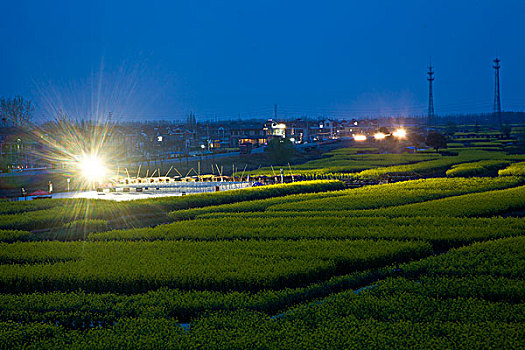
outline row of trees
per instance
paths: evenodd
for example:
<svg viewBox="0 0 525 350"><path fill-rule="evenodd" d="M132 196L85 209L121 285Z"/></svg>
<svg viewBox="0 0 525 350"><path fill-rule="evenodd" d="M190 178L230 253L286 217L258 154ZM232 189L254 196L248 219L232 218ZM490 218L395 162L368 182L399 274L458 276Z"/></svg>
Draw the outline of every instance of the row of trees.
<svg viewBox="0 0 525 350"><path fill-rule="evenodd" d="M421 133L411 133L408 137L409 143L417 149L426 144L428 146L435 149L436 153L440 148L446 148L447 144L447 140L445 136L438 132L429 132L427 136Z"/></svg>
<svg viewBox="0 0 525 350"><path fill-rule="evenodd" d="M26 126L31 122L35 108L31 100L27 100L20 96L17 96L13 98L0 98L0 116L4 125L8 124L12 124L14 126L22 127Z"/></svg>

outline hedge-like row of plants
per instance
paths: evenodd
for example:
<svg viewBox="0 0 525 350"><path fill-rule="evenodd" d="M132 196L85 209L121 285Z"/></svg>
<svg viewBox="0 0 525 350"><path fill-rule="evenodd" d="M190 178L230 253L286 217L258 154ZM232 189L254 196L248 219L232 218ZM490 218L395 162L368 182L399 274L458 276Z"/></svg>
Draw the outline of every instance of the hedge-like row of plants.
<svg viewBox="0 0 525 350"><path fill-rule="evenodd" d="M523 178L513 177L500 178L434 178L401 182L374 186L369 186L348 190L345 195L332 198L324 198L304 201L297 203L289 203L279 204L269 207L269 211L299 211L303 210L310 211L322 211L370 209L401 205L410 203L421 202L444 197L461 195L466 193L496 190L516 186L524 182Z"/></svg>
<svg viewBox="0 0 525 350"><path fill-rule="evenodd" d="M196 208L215 205L270 198L294 194L343 190L345 186L340 181L332 180L316 180L274 185L213 193L207 193L175 197L168 197L146 200L139 200L127 202L118 202L102 200L78 199L65 202L61 201L57 202L62 204L43 210L37 210L26 213L22 211L15 214L0 215L0 229L17 230L35 230L59 227L72 222L81 222L87 220L111 220L119 217L143 215L151 213L163 213L167 211L178 209ZM54 199L48 201L54 204ZM15 207L22 210L19 206Z"/></svg>
<svg viewBox="0 0 525 350"><path fill-rule="evenodd" d="M455 165L450 169L446 171L446 177L462 177L485 176L492 176L496 174L499 169L505 167L511 163L510 161L500 160L486 160L484 161L465 163Z"/></svg>
<svg viewBox="0 0 525 350"><path fill-rule="evenodd" d="M250 291L302 286L327 279L334 275L383 266L397 261L426 256L432 251L429 243L410 241L405 242L393 241L345 240L338 241L318 240L284 241L280 240L264 241L243 241L191 242L184 241L130 242L37 242L5 244L1 246L0 259L4 264L0 266L0 291L6 293L61 290L66 291L83 290L97 292L139 293L163 287L195 290ZM18 263L9 265L5 262Z"/></svg>
<svg viewBox="0 0 525 350"><path fill-rule="evenodd" d="M328 240L361 239L418 240L431 242L435 250L442 250L483 240L520 235L525 231L525 222L518 218L456 218L426 217L371 217L317 216L312 215L300 216L274 216L270 213L262 213L256 217L231 216L222 218L178 222L151 228L112 231L89 234L89 239L95 241L110 241L114 240L131 241L178 240L210 241L246 239L267 240L276 240L280 239L295 240L323 239Z"/></svg>
<svg viewBox="0 0 525 350"><path fill-rule="evenodd" d="M506 168L499 171L498 174L500 176L521 176L521 177L525 176L525 162L520 162L512 164Z"/></svg>

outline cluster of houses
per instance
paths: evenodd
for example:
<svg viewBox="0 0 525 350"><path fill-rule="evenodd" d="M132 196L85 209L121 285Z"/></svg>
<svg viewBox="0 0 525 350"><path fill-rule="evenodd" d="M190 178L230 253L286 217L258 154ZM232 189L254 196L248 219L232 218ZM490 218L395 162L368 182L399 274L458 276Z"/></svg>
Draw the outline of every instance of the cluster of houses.
<svg viewBox="0 0 525 350"><path fill-rule="evenodd" d="M236 148L244 144L250 144L256 147L266 145L272 138L287 138L295 144L299 144L340 138L346 136L350 137L354 134L379 128L377 120L333 120L329 119L318 121L314 121L302 119L291 120L277 120L269 119L264 122L254 120L246 121L231 121L220 123L198 124L196 128L190 129L179 126L175 129L168 127L158 130L158 136L163 140L173 140L179 145L174 145L181 149L199 147L209 149L213 148L217 149Z"/></svg>
<svg viewBox="0 0 525 350"><path fill-rule="evenodd" d="M334 120L330 119L316 120L299 119L293 120L265 120L229 121L198 123L193 115L185 123L162 122L148 123L130 123L103 125L87 122L77 123L72 126L56 125L50 122L32 130L5 125L0 128L0 147L2 163L0 169L4 171L15 171L19 169L59 166L53 161L61 158L60 149L57 145L70 145L82 141L78 148L87 147L101 140L97 135L103 135L104 148L108 151L117 152L122 160L134 161L155 158L175 158L190 155L226 152L232 149L250 149L266 145L272 138L286 138L295 144L312 143L352 136L356 134L378 129L378 120ZM73 129L78 135L71 135Z"/></svg>
<svg viewBox="0 0 525 350"><path fill-rule="evenodd" d="M266 145L273 138L285 138L296 144L300 144L324 141L346 137L351 137L356 134L378 129L378 120L333 120L329 119L316 121L302 119L290 120L277 120L269 119L264 122L255 120L241 121L229 121L218 123L208 123L194 124L188 127L188 123L181 125L171 125L157 126L149 130L149 139L155 141L157 147L171 155L177 156L192 153L211 153L224 152L230 149L241 148L248 145L250 149Z"/></svg>

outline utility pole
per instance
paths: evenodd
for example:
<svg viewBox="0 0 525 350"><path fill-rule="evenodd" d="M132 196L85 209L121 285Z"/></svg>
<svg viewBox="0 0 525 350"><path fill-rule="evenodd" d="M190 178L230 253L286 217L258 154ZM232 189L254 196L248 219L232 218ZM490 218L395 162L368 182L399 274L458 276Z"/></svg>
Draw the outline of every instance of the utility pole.
<svg viewBox="0 0 525 350"><path fill-rule="evenodd" d="M433 92L433 88L434 74L431 63L428 68L428 70L427 75L428 75L427 79L429 83L429 99L428 106L427 127L427 133L429 132L431 127L433 126L434 120L434 113Z"/></svg>
<svg viewBox="0 0 525 350"><path fill-rule="evenodd" d="M494 64L493 67L495 70L495 79L494 94L494 98L493 115L496 120L497 117L497 121L499 122L500 129L501 128L503 123L502 118L501 104L500 97L499 71L500 67L500 61L497 57L493 60Z"/></svg>

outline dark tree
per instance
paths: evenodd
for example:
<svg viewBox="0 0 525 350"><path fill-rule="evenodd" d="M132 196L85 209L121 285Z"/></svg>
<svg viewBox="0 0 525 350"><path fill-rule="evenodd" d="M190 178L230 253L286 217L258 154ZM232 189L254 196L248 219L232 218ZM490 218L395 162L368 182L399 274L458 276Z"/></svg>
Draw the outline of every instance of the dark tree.
<svg viewBox="0 0 525 350"><path fill-rule="evenodd" d="M504 124L503 126L502 124L501 131L502 133L507 139L510 138L511 133L512 131L512 127L510 125L506 124Z"/></svg>
<svg viewBox="0 0 525 350"><path fill-rule="evenodd" d="M446 148L447 144L446 139L446 137L440 133L436 132L430 132L427 137L426 140L426 144L431 147L435 149L436 152L438 152L439 148Z"/></svg>
<svg viewBox="0 0 525 350"><path fill-rule="evenodd" d="M454 135L457 129L457 125L453 122L447 122L445 129L445 134L449 137L455 136Z"/></svg>
<svg viewBox="0 0 525 350"><path fill-rule="evenodd" d="M0 101L0 114L3 121L10 121L13 125L23 127L31 121L34 110L34 106L31 100L24 100L24 98L20 96L17 96L12 99L8 99L2 98Z"/></svg>
<svg viewBox="0 0 525 350"><path fill-rule="evenodd" d="M286 163L290 161L294 154L294 150L292 142L287 139L281 138L276 138L269 141L266 148L266 152L270 161L274 164L282 164Z"/></svg>
<svg viewBox="0 0 525 350"><path fill-rule="evenodd" d="M390 131L387 129L389 128L387 128L383 126L384 127L379 128L379 132L386 134L384 135L390 134Z"/></svg>
<svg viewBox="0 0 525 350"><path fill-rule="evenodd" d="M420 133L414 132L415 133L410 133L408 136L408 140L411 145L415 147L416 152L418 148L425 143L425 137L424 135Z"/></svg>

